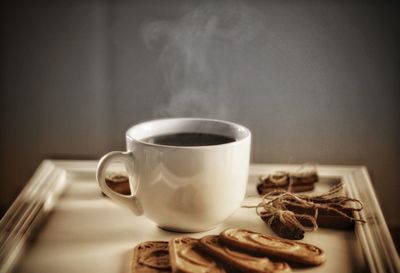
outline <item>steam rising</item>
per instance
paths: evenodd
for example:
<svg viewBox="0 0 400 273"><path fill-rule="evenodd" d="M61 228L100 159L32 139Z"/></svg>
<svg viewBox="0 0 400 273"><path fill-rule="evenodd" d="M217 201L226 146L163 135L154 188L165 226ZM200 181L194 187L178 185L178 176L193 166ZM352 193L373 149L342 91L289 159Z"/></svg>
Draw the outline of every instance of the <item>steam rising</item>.
<svg viewBox="0 0 400 273"><path fill-rule="evenodd" d="M151 50L161 51L159 59L159 65L164 77L166 88L170 93L169 100L165 103L157 106L154 115L158 117L178 117L183 116L190 117L197 116L226 119L232 114L229 106L230 90L229 77L230 55L237 54L237 50L244 47L247 43L255 38L260 27L260 16L257 11L248 7L239 1L216 1L189 8L182 17L175 21L157 21L149 22L143 25L143 35L146 46Z"/></svg>

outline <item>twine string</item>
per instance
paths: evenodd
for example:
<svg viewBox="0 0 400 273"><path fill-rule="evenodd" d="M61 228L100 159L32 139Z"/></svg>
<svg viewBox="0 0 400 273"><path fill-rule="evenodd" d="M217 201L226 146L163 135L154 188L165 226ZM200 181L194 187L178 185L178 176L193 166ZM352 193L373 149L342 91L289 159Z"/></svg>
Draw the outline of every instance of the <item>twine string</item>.
<svg viewBox="0 0 400 273"><path fill-rule="evenodd" d="M258 215L262 218L268 219L267 224L271 226L271 225L277 218L283 225L292 225L299 229L303 231L315 231L318 227L316 220L313 216L303 214L301 215L288 210L277 208L273 206L269 206L267 207L262 207L265 209L262 211L256 210ZM305 226L299 221L304 219L308 221L312 225L311 227Z"/></svg>
<svg viewBox="0 0 400 273"><path fill-rule="evenodd" d="M275 219L279 219L284 224L289 223L304 231L313 231L318 228L317 221L320 209L335 213L351 221L365 223L365 220L356 218L347 214L342 211L361 211L363 208L363 204L360 200L341 195L345 186L342 181L325 193L317 195L308 195L296 194L283 190L274 190L264 195L261 202L255 206L242 206L249 208L255 208L257 215L263 218L265 217L270 219L266 222L270 225ZM314 216L295 213L286 208L291 205L305 209L314 209ZM311 227L307 227L299 222L304 219L311 223ZM351 205L346 204L351 203Z"/></svg>
<svg viewBox="0 0 400 273"><path fill-rule="evenodd" d="M309 177L316 173L316 164L312 163L306 163L302 165L301 165L299 169L296 171L292 172L282 171L278 171L268 175L263 175L258 178L261 182L266 180L267 179L272 183L276 185L277 186L286 186L287 184L287 190L291 192L293 186L294 178L302 178Z"/></svg>

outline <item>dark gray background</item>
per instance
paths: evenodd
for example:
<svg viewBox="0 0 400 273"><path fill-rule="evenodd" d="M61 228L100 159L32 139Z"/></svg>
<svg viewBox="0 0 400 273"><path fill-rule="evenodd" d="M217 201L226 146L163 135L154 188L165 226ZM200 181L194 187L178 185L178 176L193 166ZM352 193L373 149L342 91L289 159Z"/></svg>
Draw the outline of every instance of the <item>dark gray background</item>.
<svg viewBox="0 0 400 273"><path fill-rule="evenodd" d="M366 165L368 169L389 226L400 226L399 208L400 172L399 41L400 7L389 2L339 1L160 1L41 1L2 3L1 20L0 194L2 210L6 209L44 158L84 158L97 159L107 151L124 149L124 131L132 124L149 119L168 116L201 116L227 119L247 125L254 134L252 163L304 163Z"/></svg>

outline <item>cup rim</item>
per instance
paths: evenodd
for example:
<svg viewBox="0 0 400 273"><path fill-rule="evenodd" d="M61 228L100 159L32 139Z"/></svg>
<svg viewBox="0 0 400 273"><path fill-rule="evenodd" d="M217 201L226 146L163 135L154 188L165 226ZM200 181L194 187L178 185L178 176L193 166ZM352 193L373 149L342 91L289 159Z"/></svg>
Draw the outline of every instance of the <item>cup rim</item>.
<svg viewBox="0 0 400 273"><path fill-rule="evenodd" d="M181 117L179 118L166 118L152 119L140 122L128 128L125 133L126 139L135 142L148 146L153 147L163 148L182 149L188 150L193 149L216 149L229 146L235 146L251 138L251 131L246 127L240 124L233 122L224 120L207 118L185 117ZM136 127L142 126L147 123L159 122L166 121L191 121L189 120L196 121L201 121L214 122L228 125L230 126L239 128L245 135L244 137L228 143L213 145L191 146L182 146L166 145L151 143L142 140L131 136L129 133L131 131Z"/></svg>

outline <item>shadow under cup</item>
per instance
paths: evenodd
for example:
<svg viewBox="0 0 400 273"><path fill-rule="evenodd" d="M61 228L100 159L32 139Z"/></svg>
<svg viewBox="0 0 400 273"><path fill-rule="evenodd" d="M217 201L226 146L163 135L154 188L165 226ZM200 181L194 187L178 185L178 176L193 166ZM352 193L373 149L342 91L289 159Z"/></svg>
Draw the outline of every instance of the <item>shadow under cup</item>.
<svg viewBox="0 0 400 273"><path fill-rule="evenodd" d="M196 232L212 229L229 217L240 205L245 195L249 169L251 134L249 130L241 125L230 122L218 120L190 118L167 119L155 120L138 124L129 129L126 134L127 154L131 156L132 160L123 160L130 175L131 188L136 189L129 202L118 202L129 207L137 214L143 214L163 229L184 232Z"/></svg>

